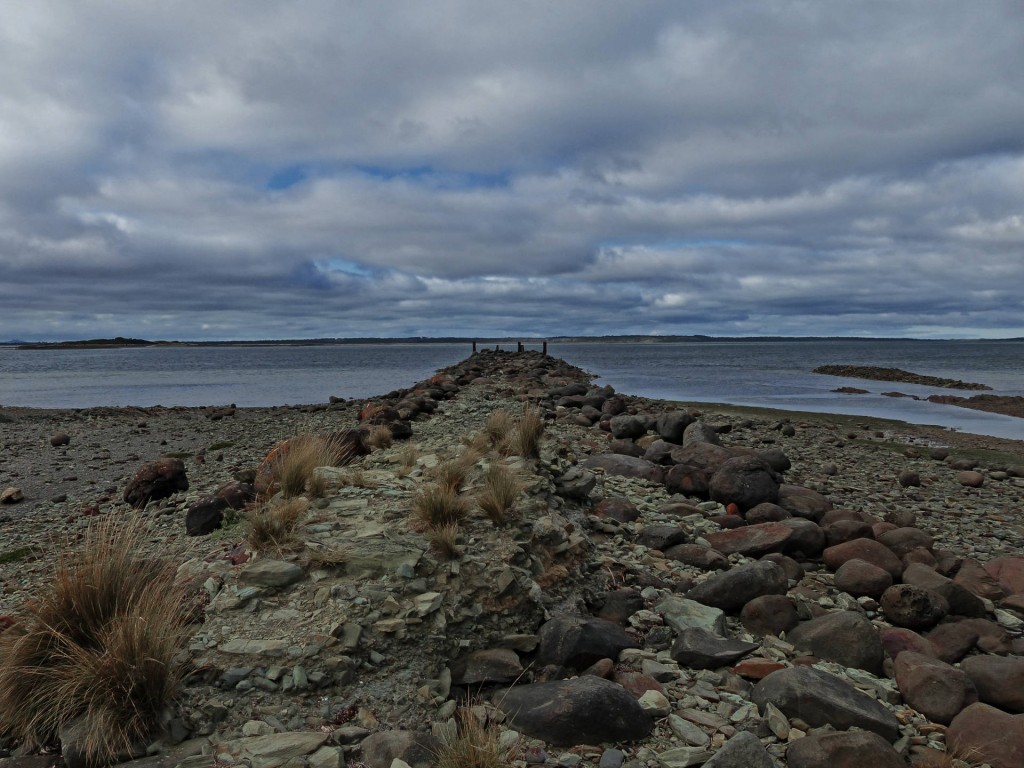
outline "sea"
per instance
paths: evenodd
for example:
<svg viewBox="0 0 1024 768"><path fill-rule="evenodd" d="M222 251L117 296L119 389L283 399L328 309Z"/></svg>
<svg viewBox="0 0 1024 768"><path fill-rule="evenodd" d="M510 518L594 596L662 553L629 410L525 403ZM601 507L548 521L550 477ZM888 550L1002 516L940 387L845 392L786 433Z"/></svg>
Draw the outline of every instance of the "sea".
<svg viewBox="0 0 1024 768"><path fill-rule="evenodd" d="M894 391L921 398L934 393L971 395L977 393L814 374L812 369L825 363L896 367L921 374L986 384L994 394L1024 396L1024 340L982 340L956 341L836 339L826 340L748 340L642 343L549 343L549 352L589 371L599 385L609 384L622 393L690 403L720 403L889 418L977 434L1024 440L1024 419L882 394ZM468 343L209 346L161 346L136 348L23 350L0 346L0 405L45 408L84 408L98 406L196 406L209 405L266 406L323 403L331 397L364 398L407 387L468 356L472 349ZM861 387L870 393L857 395L835 393L842 386Z"/></svg>

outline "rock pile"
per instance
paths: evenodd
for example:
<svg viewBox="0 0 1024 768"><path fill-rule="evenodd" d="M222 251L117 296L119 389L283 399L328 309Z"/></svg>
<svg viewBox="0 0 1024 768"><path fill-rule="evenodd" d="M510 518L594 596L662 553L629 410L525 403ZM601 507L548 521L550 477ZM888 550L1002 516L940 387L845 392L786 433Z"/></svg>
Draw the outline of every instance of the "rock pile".
<svg viewBox="0 0 1024 768"><path fill-rule="evenodd" d="M184 537L185 511L211 493L204 487L153 519L172 549L188 538L179 573L205 597L205 618L189 641L192 674L166 740L151 747L161 764L339 767L353 761L372 767L428 766L466 717L497 730L496 742L516 765L660 768L755 766L933 765L950 751L999 768L1024 765L1024 572L1021 479L1010 465L963 467L942 452L888 445L818 423L727 417L622 395L562 361L535 353L481 352L417 385L364 404L329 406L324 432L387 422L401 441L328 473L339 483L328 496L315 502L294 552L258 552L245 545L238 525ZM474 460L462 493L471 497L495 462L517 471L524 489L509 523L497 525L480 512L461 525L456 557L446 559L409 520L410 505L439 466L462 455ZM539 459L469 452L496 410L518 413L526 406L541 409L547 424ZM963 482L964 471L978 472L982 482Z"/></svg>

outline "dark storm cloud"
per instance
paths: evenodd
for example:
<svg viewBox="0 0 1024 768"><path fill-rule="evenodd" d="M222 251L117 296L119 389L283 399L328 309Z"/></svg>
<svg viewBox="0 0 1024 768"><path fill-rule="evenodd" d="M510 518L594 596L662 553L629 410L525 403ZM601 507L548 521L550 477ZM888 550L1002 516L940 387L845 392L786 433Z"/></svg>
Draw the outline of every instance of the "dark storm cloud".
<svg viewBox="0 0 1024 768"><path fill-rule="evenodd" d="M448 2L134 5L62 1L25 4L7 13L0 36L0 337L49 338L129 334L163 338L233 338L358 335L657 333L966 336L1024 335L1024 51L1024 11L1018 2L782 3Z"/></svg>

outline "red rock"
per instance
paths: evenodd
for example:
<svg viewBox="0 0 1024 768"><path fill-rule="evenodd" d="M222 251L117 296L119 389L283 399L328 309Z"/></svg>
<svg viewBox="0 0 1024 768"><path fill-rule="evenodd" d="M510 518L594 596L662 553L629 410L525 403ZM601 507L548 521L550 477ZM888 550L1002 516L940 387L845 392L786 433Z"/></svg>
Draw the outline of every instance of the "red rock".
<svg viewBox="0 0 1024 768"><path fill-rule="evenodd" d="M836 572L834 582L837 588L855 597L867 596L877 599L893 584L893 577L889 572L875 565L860 559L851 559L842 564Z"/></svg>
<svg viewBox="0 0 1024 768"><path fill-rule="evenodd" d="M912 629L925 629L935 626L948 612L949 606L945 598L935 592L909 584L897 584L887 589L879 601L882 613L891 624Z"/></svg>
<svg viewBox="0 0 1024 768"><path fill-rule="evenodd" d="M1024 593L1024 557L1002 556L989 561L985 566L985 571L996 580L1006 595Z"/></svg>
<svg viewBox="0 0 1024 768"><path fill-rule="evenodd" d="M790 744L786 752L786 763L791 768L866 768L905 768L905 762L884 738L869 731L847 731L843 732L823 732L813 733Z"/></svg>
<svg viewBox="0 0 1024 768"><path fill-rule="evenodd" d="M706 538L714 549L726 555L737 553L754 556L774 551L780 551L792 535L793 530L781 523L769 522L706 534Z"/></svg>
<svg viewBox="0 0 1024 768"><path fill-rule="evenodd" d="M786 667L782 663L760 658L751 658L740 661L733 668L733 672L744 678L754 680L759 680L777 670Z"/></svg>
<svg viewBox="0 0 1024 768"><path fill-rule="evenodd" d="M899 627L880 629L879 635L883 648L890 658L895 659L902 653L906 651L935 658L936 652L930 641L912 630Z"/></svg>
<svg viewBox="0 0 1024 768"><path fill-rule="evenodd" d="M988 655L966 657L961 664L961 669L970 677L977 689L979 700L1013 713L1024 713L1024 659L1016 657L1003 657Z"/></svg>
<svg viewBox="0 0 1024 768"><path fill-rule="evenodd" d="M894 663L894 672L897 685L904 701L933 722L948 724L967 706L978 701L978 694L972 681L967 673L930 656L907 651L898 655Z"/></svg>
<svg viewBox="0 0 1024 768"><path fill-rule="evenodd" d="M946 733L946 741L949 748L956 753L969 756L972 761L988 763L993 768L1021 768L1024 764L1024 715L1012 715L983 703L975 703L965 709L954 719Z"/></svg>
<svg viewBox="0 0 1024 768"><path fill-rule="evenodd" d="M894 579L898 579L902 572L902 562L891 550L881 543L875 540L862 538L842 543L825 549L822 554L822 558L827 565L834 570L838 569L843 563L853 559L861 559L889 572Z"/></svg>
<svg viewBox="0 0 1024 768"><path fill-rule="evenodd" d="M954 583L960 584L979 597L997 601L1003 598L1006 594L1000 585L999 580L988 571L978 560L971 558L965 558L953 579ZM1000 558L996 558L990 565L997 562ZM999 566L995 564L994 569L999 570Z"/></svg>

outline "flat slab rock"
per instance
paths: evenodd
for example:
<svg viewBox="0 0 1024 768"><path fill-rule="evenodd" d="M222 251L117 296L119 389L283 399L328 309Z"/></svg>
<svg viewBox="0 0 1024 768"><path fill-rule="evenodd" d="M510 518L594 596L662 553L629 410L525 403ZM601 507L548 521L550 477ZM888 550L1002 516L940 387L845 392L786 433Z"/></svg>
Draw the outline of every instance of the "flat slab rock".
<svg viewBox="0 0 1024 768"><path fill-rule="evenodd" d="M777 671L769 675L756 685L751 698L761 710L771 702L789 718L798 717L814 728L829 725L840 731L855 727L876 733L892 743L899 737L899 724L895 716L874 699L835 676L822 671L806 667L794 667Z"/></svg>

